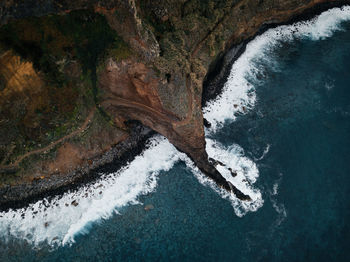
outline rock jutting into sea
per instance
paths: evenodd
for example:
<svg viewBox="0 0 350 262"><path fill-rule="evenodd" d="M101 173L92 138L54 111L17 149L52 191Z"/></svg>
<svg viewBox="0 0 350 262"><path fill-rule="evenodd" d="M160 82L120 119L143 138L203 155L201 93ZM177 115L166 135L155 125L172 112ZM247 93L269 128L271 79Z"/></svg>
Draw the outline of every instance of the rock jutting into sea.
<svg viewBox="0 0 350 262"><path fill-rule="evenodd" d="M213 123L203 118L202 108L207 101L219 95L232 63L244 50L247 42L270 27L303 19L307 19L333 6L340 6L350 1L303 0L291 1L250 0L246 1L177 1L95 0L67 2L63 4L55 0L21 2L8 0L0 3L0 203L2 209L32 201L46 195L53 195L98 177L102 170L117 169L141 152L146 140L155 132L164 136L180 151L186 153L200 170L220 186L233 193L241 200L251 199L225 179L215 166L220 164L220 159L209 160L206 148L204 124L209 128ZM237 175L234 170L230 170L232 177ZM245 112L247 108L242 106L241 111Z"/></svg>

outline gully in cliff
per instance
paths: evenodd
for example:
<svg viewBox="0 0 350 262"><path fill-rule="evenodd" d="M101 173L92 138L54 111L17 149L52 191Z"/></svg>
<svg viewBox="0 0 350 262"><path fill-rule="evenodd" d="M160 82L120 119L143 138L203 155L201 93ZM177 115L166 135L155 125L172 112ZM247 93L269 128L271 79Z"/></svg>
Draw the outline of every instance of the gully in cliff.
<svg viewBox="0 0 350 262"><path fill-rule="evenodd" d="M166 88L169 83L162 83L162 80L156 76L155 72L144 64L131 59L117 63L111 59L106 62L105 70L101 72L99 86L103 92L102 105L107 112L115 117L117 123L123 123L128 120L137 120L168 138L169 141L177 148L188 155L198 167L203 172L220 186L233 193L241 200L250 200L250 197L244 194L228 181L218 172L213 163L209 161L208 156L205 150L205 144L203 122L203 118L198 102L202 99L194 97L191 79L188 77L184 82L186 85L188 103L191 107L183 113L183 117L178 113L165 108L159 90Z"/></svg>
<svg viewBox="0 0 350 262"><path fill-rule="evenodd" d="M269 27L306 18L333 6L340 5L349 1L304 0L288 1L253 0L241 1L185 1L117 0L69 1L63 5L56 1L46 0L27 5L18 0L0 5L0 186L0 203L23 200L44 195L83 180L92 171L114 161L125 163L125 152L140 152L146 136L135 134L134 129L125 123L135 120L164 136L178 149L188 155L201 171L223 188L234 193L241 201L250 199L222 176L215 166L219 162L209 161L205 141L202 106L207 99L218 95L232 63L243 51L246 42ZM88 117L92 109L94 114Z"/></svg>

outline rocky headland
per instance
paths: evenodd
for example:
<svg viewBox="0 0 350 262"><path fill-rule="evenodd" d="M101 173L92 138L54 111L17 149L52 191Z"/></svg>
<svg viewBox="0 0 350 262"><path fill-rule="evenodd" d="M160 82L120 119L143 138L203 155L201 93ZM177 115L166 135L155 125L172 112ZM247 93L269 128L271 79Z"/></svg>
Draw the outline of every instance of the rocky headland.
<svg viewBox="0 0 350 262"><path fill-rule="evenodd" d="M44 196L56 194L97 177L101 171L115 170L141 152L147 139L155 132L162 134L177 148L188 155L200 169L220 186L232 192L241 200L249 200L249 196L245 195L222 177L215 167L220 160L209 159L205 149L204 126L202 107L206 102L219 94L233 62L244 50L246 42L270 27L309 18L329 8L346 4L350 1L302 0L152 0L88 0L66 1L53 0L27 1L4 0L0 4L0 209L18 206Z"/></svg>

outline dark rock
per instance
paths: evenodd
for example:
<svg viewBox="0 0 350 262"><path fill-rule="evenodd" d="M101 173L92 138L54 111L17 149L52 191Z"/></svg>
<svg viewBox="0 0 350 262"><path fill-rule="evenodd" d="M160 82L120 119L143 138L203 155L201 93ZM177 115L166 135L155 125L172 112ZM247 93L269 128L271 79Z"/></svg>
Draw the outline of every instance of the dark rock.
<svg viewBox="0 0 350 262"><path fill-rule="evenodd" d="M228 184L231 190L231 192L233 192L237 198L243 201L250 201L252 200L249 195L246 195L234 186L231 182L227 181Z"/></svg>
<svg viewBox="0 0 350 262"><path fill-rule="evenodd" d="M214 166L216 167L218 165L224 166L226 165L221 162L221 161L213 159L214 158L209 158L209 163L210 163Z"/></svg>
<svg viewBox="0 0 350 262"><path fill-rule="evenodd" d="M211 128L211 123L205 118L203 118L203 123L206 128Z"/></svg>
<svg viewBox="0 0 350 262"><path fill-rule="evenodd" d="M234 171L230 168L227 169L230 171L232 177L236 177L237 175L236 171Z"/></svg>
<svg viewBox="0 0 350 262"><path fill-rule="evenodd" d="M75 200L71 202L71 205L76 206L78 206L80 204Z"/></svg>

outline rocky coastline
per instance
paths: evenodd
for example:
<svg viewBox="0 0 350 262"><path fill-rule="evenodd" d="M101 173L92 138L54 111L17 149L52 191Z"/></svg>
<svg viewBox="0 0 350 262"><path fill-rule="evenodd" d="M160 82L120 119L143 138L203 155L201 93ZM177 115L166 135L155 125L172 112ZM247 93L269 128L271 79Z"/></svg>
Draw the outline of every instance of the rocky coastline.
<svg viewBox="0 0 350 262"><path fill-rule="evenodd" d="M164 130L163 128L157 129L152 121L144 123L129 121L128 127L130 131L130 135L125 139L97 158L90 164L62 176L61 174L53 175L46 179L35 179L28 183L12 186L8 185L0 188L0 210L6 210L10 208L20 208L45 197L49 198L53 196L62 194L68 190L75 189L84 184L88 183L97 179L100 173L114 172L127 163L144 150L148 139L157 131L164 135L168 134L168 129ZM350 1L321 1L304 10L300 13L289 16L287 20L281 21L267 20L260 26L255 34L244 39L237 44L235 41L228 41L224 49L218 53L210 64L203 80L203 86L201 100L201 106L205 106L206 102L216 98L221 92L228 75L231 67L235 60L243 53L248 42L258 35L269 29L280 25L293 23L297 21L307 20L330 8L342 6ZM178 149L187 153L200 168L217 182L220 184L220 174L215 178L216 170L208 161L200 164L198 156L202 156L203 152L191 155L190 149L181 145L176 144L177 138L172 139L170 135L169 139ZM137 119L137 117L130 116L128 112L123 115L122 120L128 120ZM239 197L244 199L246 196L239 196L241 192L237 192L229 184L227 189L232 191ZM222 180L222 185L226 184ZM145 125L149 126L152 128L145 127Z"/></svg>
<svg viewBox="0 0 350 262"><path fill-rule="evenodd" d="M306 21L311 19L325 11L326 11L332 8L341 7L345 5L349 4L349 1L337 1L323 2L315 5L310 8L305 10L303 13L290 17L290 19L286 21L278 23L268 21L260 27L255 35L244 40L240 43L232 46L229 46L227 51L220 54L217 57L212 63L209 68L208 72L203 82L203 87L202 102L203 108L207 102L214 99L222 93L222 90L228 76L229 76L231 68L233 64L240 56L246 49L246 45L256 37L262 34L268 30L280 26L285 25L289 25L297 22Z"/></svg>
<svg viewBox="0 0 350 262"><path fill-rule="evenodd" d="M110 150L101 156L91 164L62 176L61 174L52 175L49 179L40 179L34 180L29 183L22 184L14 186L9 186L0 188L0 211L5 211L11 209L23 208L28 205L44 198L50 199L56 196L59 196L70 190L74 190L83 185L96 181L101 175L101 173L107 173L116 172L121 168L131 161L144 150L147 148L147 142L149 138L153 136L155 132L148 128L137 122L129 123L131 130L131 135L125 140L115 146Z"/></svg>

